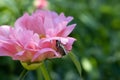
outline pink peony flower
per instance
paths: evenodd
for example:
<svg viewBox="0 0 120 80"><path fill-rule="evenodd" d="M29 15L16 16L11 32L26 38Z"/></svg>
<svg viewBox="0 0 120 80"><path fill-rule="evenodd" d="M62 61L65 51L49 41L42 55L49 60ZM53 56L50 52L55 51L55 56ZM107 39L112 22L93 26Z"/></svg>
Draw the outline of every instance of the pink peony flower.
<svg viewBox="0 0 120 80"><path fill-rule="evenodd" d="M15 26L14 28L9 26L1 26L0 29L0 56L9 56L13 58L15 60L20 60L20 61L29 63L40 62L46 59L55 58L59 58L66 54L72 49L72 45L75 40L74 38L68 36L73 30L76 24L70 25L67 24L74 18L70 17L65 17L63 13L62 12L59 16L57 13L51 11L47 11L39 10L37 11L31 15L31 16L26 13L15 22Z"/></svg>
<svg viewBox="0 0 120 80"><path fill-rule="evenodd" d="M38 9L41 9L46 8L48 4L47 0L34 0L34 4L33 2L34 6Z"/></svg>

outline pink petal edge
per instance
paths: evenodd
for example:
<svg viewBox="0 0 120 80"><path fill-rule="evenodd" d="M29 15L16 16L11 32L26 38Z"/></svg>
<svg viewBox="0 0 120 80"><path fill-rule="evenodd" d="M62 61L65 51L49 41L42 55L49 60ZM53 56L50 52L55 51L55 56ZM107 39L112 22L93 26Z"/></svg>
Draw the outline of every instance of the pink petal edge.
<svg viewBox="0 0 120 80"><path fill-rule="evenodd" d="M34 56L32 60L30 61L35 62L33 61L41 55L45 53L51 51L49 52L53 52L56 56L60 56L56 53L56 51L50 48L46 48L39 50Z"/></svg>

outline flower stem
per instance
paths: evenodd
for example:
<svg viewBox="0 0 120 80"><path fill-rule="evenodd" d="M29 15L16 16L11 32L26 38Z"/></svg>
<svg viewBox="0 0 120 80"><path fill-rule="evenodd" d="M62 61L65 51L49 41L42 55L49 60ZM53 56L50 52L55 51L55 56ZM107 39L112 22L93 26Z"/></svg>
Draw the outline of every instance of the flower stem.
<svg viewBox="0 0 120 80"><path fill-rule="evenodd" d="M45 66L45 65L43 61L40 67L40 68L45 79L46 80L51 80L51 78Z"/></svg>
<svg viewBox="0 0 120 80"><path fill-rule="evenodd" d="M24 80L25 77L28 71L29 70L25 69L21 72L19 79L20 80Z"/></svg>
<svg viewBox="0 0 120 80"><path fill-rule="evenodd" d="M37 80L44 80L43 77L42 72L40 66L37 70Z"/></svg>
<svg viewBox="0 0 120 80"><path fill-rule="evenodd" d="M82 76L81 72L82 72L80 63L77 59L75 55L71 52L70 51L69 55L71 59L75 65L80 75L80 76L82 80Z"/></svg>

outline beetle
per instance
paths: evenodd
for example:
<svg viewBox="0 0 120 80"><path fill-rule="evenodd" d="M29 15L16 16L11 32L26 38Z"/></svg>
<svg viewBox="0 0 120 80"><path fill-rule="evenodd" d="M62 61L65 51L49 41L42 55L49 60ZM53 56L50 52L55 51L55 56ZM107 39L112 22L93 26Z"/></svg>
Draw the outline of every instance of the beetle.
<svg viewBox="0 0 120 80"><path fill-rule="evenodd" d="M64 46L61 42L60 40L56 40L56 44L57 52L58 52L63 56L67 54L67 52Z"/></svg>

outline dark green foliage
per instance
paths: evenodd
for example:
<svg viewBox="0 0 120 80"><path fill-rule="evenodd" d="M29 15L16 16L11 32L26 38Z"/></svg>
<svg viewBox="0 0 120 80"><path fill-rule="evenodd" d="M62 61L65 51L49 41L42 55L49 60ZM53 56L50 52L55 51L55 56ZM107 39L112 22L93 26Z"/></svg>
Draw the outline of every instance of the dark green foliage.
<svg viewBox="0 0 120 80"><path fill-rule="evenodd" d="M74 20L69 24L74 23L78 24L77 25L73 32L72 32L70 36L72 36L76 38L78 40L74 43L73 48L73 52L77 57L81 64L82 68L82 76L84 80L120 80L120 0L48 0L50 5L49 9L58 12L56 13L61 13L61 12L65 13L66 16L74 16ZM33 5L33 1L31 0L0 0L0 25L8 24L9 25L14 25L15 20L19 17L23 15L24 12L27 12L32 13L35 9ZM75 66L68 55L62 59L58 59L48 60L45 62L49 72L54 80L78 80L80 79L79 74ZM0 68L0 80L16 80L18 77L23 68L19 62L11 60L11 58L5 57L0 57L0 63L1 61ZM34 72L31 71L27 77L31 76L31 79L27 79L30 80L37 79L37 74L33 75Z"/></svg>

